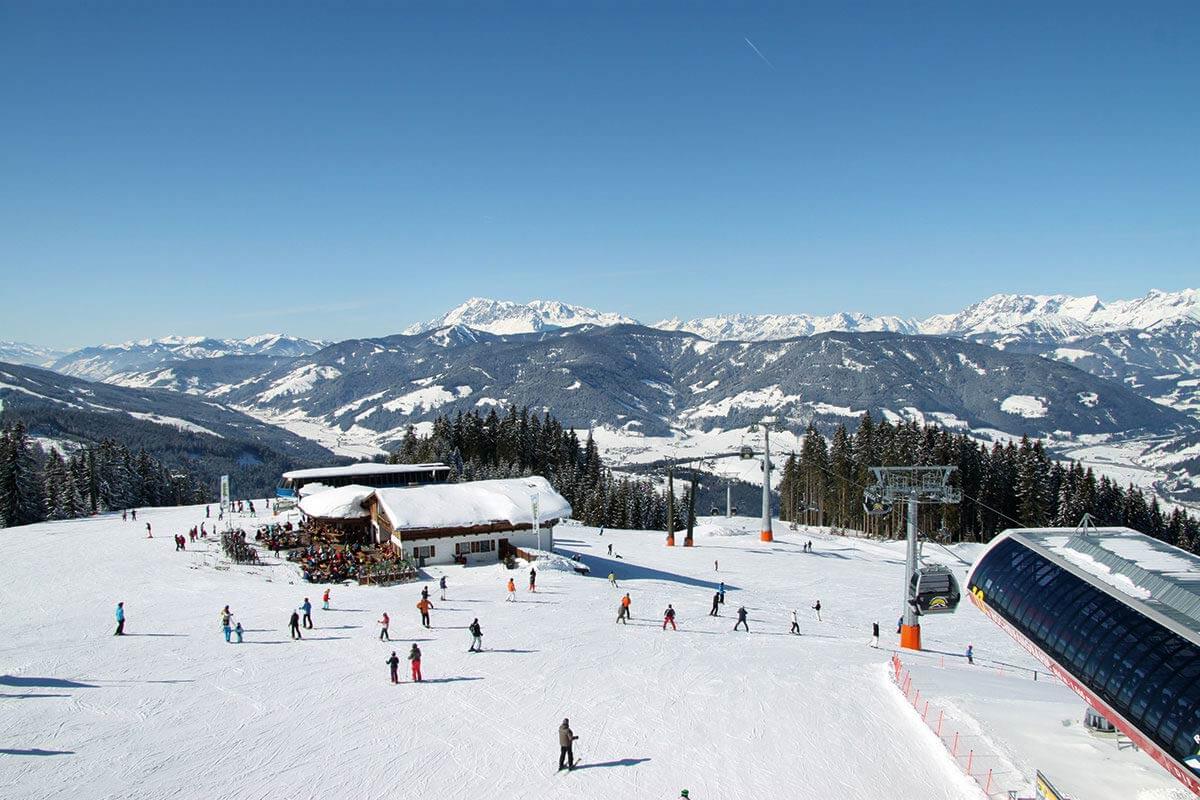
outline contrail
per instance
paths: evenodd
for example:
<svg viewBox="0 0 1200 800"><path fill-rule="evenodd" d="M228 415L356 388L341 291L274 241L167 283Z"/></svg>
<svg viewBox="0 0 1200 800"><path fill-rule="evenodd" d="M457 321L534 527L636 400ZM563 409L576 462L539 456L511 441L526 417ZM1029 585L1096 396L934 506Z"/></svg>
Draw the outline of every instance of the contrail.
<svg viewBox="0 0 1200 800"><path fill-rule="evenodd" d="M749 47L755 52L757 56L773 70L775 69L773 64L748 37L744 37L744 40Z"/></svg>

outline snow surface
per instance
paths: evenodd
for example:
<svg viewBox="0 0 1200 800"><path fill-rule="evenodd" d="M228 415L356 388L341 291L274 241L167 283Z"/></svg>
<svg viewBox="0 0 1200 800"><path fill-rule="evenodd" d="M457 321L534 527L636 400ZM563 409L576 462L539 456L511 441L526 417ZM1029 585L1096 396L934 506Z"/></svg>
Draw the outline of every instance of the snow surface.
<svg viewBox="0 0 1200 800"><path fill-rule="evenodd" d="M299 503L300 511L309 516L328 519L359 519L369 516L367 511L363 506L363 502L376 490L371 487L356 485L348 485L343 487L329 488L303 496Z"/></svg>
<svg viewBox="0 0 1200 800"><path fill-rule="evenodd" d="M1001 402L1001 410L1007 413L1028 418L1040 418L1047 416L1048 408L1045 398L1028 395L1011 395Z"/></svg>
<svg viewBox="0 0 1200 800"><path fill-rule="evenodd" d="M378 489L375 493L386 516L396 530L403 530L471 526L483 523L508 523L512 525L532 525L534 521L531 500L534 495L539 496L539 518L544 521L567 518L572 513L568 502L552 488L547 480L537 475L525 478L502 479Z"/></svg>
<svg viewBox="0 0 1200 800"><path fill-rule="evenodd" d="M332 588L332 611L314 610L315 629L291 643L285 628L291 609L323 588L298 582L294 566L269 557L262 567L232 567L204 549L175 553L169 535L203 521L203 507L142 510L136 523L112 515L3 530L5 580L0 583L0 696L0 796L16 798L264 798L419 797L454 800L481 798L674 798L684 786L697 798L880 798L910 800L983 798L886 678L887 651L865 646L871 621L880 621L885 647L893 644L901 547L777 526L775 543L758 542L754 520L702 519L696 548L663 548L662 534L559 526L555 540L561 554L581 554L592 575L542 571L538 593L505 603L503 584L513 574L499 565L430 569L427 582L448 576L448 601L435 601L432 630L417 625L418 585ZM957 680L921 679L929 691L964 700L1025 770L1045 764L1052 743L1071 770L1054 776L1087 800L1176 800L1175 783L1146 756L1099 744L1079 747L1078 729L1064 728L1061 720L1082 715L1082 704L1057 691L1049 700L1025 692L1041 684L979 679L972 673ZM965 602L957 614L928 621L924 658L950 661L971 641L978 661L1036 667L1006 635ZM384 661L394 648L402 659L414 639L424 651L425 684L389 685ZM582 764L574 773L556 774L557 724L570 716ZM244 645L225 644L218 628L218 611L227 602L247 631ZM485 652L468 655L465 627L475 617L483 625ZM729 598L718 619L706 616L715 583L725 579ZM633 598L631 625L613 625L619 595L628 590ZM111 637L113 605L126 601L128 637ZM677 609L680 631L661 631L659 614L669 601ZM731 633L733 611L745 604L752 633ZM391 613L393 644L378 641L376 619ZM800 609L803 637L786 635L792 608ZM826 621L817 624L808 606L820 597ZM717 535L729 525L753 531L743 536ZM993 720L983 713L1021 703ZM1113 782L1111 766L1134 771ZM155 539L145 539L143 522L154 525ZM619 590L604 578L615 570Z"/></svg>
<svg viewBox="0 0 1200 800"><path fill-rule="evenodd" d="M401 474L415 472L423 472L436 467L446 468L444 464L438 463L406 464L384 464L369 462L364 462L344 466L308 468L285 472L282 477L286 479L299 479L325 477L340 477L383 474Z"/></svg>

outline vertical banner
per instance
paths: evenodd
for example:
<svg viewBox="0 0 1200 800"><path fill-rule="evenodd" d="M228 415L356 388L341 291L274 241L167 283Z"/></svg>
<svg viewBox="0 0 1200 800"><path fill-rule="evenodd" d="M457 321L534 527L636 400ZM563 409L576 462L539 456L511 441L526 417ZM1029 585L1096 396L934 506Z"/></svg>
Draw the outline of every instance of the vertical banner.
<svg viewBox="0 0 1200 800"><path fill-rule="evenodd" d="M222 475L220 478L220 506L222 510L228 510L230 507L230 484L228 475Z"/></svg>
<svg viewBox="0 0 1200 800"><path fill-rule="evenodd" d="M1036 795L1039 800L1064 800L1064 798L1042 773L1038 770L1036 774Z"/></svg>

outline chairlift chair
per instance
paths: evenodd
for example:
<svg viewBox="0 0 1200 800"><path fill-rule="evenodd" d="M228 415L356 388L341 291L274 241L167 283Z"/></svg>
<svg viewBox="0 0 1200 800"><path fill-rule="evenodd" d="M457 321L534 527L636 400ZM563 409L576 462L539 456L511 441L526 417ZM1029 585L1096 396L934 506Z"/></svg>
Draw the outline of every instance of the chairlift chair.
<svg viewBox="0 0 1200 800"><path fill-rule="evenodd" d="M910 580L910 601L919 615L949 613L955 611L961 600L961 591L957 580L950 569L943 565L920 566Z"/></svg>

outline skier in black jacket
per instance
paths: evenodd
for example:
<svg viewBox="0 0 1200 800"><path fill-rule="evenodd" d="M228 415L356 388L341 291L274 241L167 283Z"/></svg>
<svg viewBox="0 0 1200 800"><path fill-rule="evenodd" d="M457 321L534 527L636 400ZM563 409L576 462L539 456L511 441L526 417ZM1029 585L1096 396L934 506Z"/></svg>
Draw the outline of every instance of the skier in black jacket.
<svg viewBox="0 0 1200 800"><path fill-rule="evenodd" d="M482 631L478 620L476 617L468 628L473 637L471 646L469 652L482 652Z"/></svg>
<svg viewBox="0 0 1200 800"><path fill-rule="evenodd" d="M390 679L393 684L398 684L398 668L400 661L395 651L392 651L390 658L385 663L390 667Z"/></svg>

